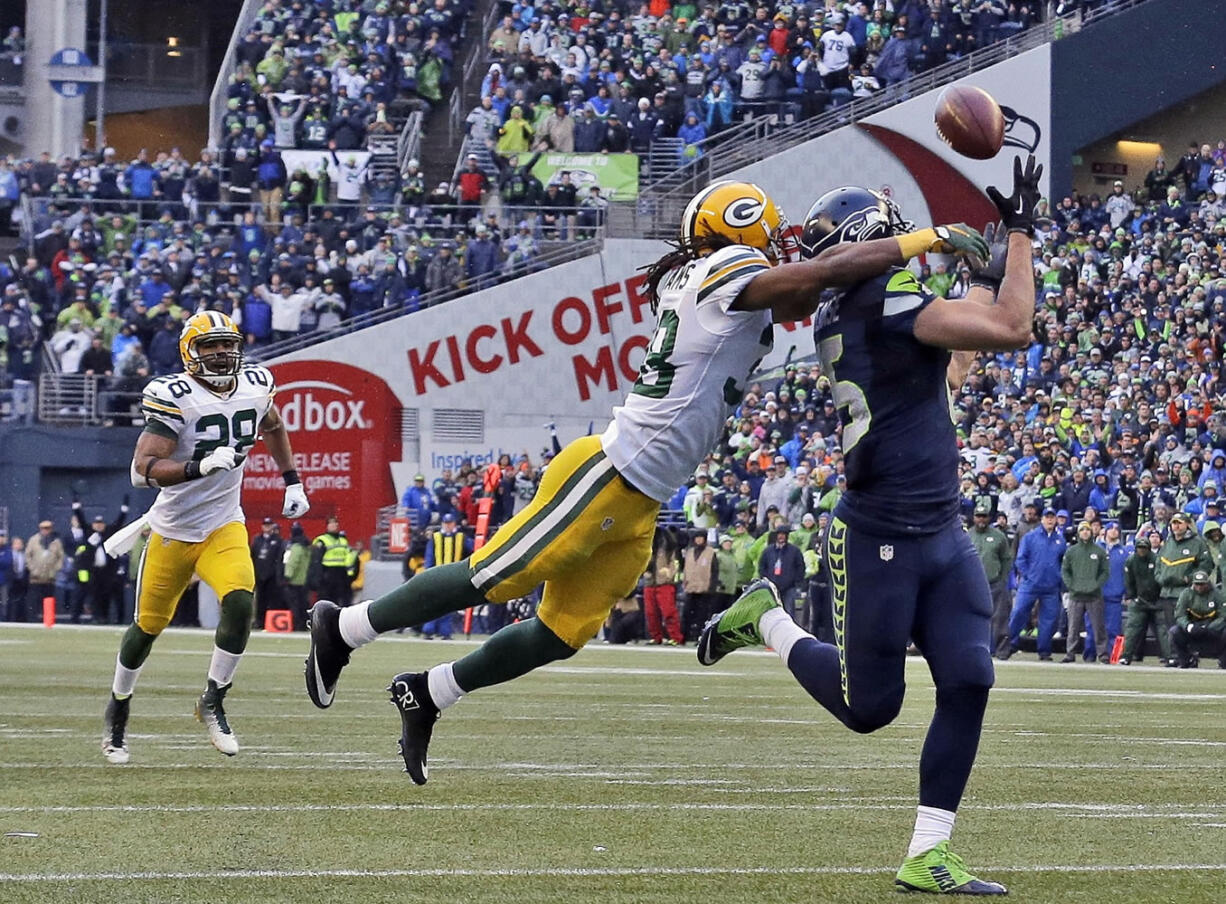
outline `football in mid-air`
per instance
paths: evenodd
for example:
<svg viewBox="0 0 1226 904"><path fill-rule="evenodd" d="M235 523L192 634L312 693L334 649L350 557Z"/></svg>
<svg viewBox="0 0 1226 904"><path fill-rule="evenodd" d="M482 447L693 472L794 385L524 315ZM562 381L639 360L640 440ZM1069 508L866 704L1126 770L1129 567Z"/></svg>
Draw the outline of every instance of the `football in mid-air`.
<svg viewBox="0 0 1226 904"><path fill-rule="evenodd" d="M966 85L950 85L939 95L935 112L935 123L938 136L960 154L970 158L983 160L993 158L999 151L1003 142L1005 123L1001 108L989 93L980 88Z"/></svg>

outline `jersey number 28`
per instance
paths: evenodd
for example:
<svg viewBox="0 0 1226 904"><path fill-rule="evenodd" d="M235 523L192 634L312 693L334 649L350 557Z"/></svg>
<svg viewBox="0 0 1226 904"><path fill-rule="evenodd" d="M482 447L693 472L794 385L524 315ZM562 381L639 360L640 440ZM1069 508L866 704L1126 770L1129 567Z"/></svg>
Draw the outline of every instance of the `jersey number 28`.
<svg viewBox="0 0 1226 904"><path fill-rule="evenodd" d="M195 424L195 434L198 439L193 455L194 460L199 461L218 448L230 445L232 441L235 453L240 459L254 444L257 437L257 413L253 408L237 410L229 420L222 413L214 413L203 416Z"/></svg>

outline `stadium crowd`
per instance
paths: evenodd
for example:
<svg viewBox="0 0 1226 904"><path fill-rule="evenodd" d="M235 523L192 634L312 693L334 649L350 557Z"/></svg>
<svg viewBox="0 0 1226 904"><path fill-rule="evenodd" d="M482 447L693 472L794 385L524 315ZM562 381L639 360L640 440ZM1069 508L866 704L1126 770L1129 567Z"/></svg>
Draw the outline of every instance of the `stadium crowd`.
<svg viewBox="0 0 1226 904"><path fill-rule="evenodd" d="M843 2L816 7L786 2L727 0L722 3L657 0L640 4L544 0L538 3L513 3L487 39L489 65L480 90L480 104L468 115L470 134L504 157L536 148L568 152L648 152L659 138L678 138L681 158L701 156L703 140L747 116L781 114L799 120L876 91L1025 29L1040 19L1045 5L1031 0L1006 3L970 0Z"/></svg>

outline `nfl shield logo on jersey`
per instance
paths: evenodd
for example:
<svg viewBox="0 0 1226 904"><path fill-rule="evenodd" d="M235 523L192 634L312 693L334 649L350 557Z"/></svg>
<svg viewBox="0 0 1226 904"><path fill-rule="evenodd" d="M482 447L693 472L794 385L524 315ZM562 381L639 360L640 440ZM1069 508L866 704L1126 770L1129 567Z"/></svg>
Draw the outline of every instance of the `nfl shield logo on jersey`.
<svg viewBox="0 0 1226 904"><path fill-rule="evenodd" d="M879 551L880 559L885 562L888 562L892 560L894 556L894 545L886 544L880 546Z"/></svg>

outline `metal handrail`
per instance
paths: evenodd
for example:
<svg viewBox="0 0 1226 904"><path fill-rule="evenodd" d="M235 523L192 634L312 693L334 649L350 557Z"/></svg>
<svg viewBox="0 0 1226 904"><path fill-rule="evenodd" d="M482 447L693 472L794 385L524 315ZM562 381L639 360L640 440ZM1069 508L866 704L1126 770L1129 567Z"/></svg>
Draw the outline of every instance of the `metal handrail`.
<svg viewBox="0 0 1226 904"><path fill-rule="evenodd" d="M264 0L245 0L239 13L211 93L209 103L209 147L220 147L222 142L222 133L221 124L226 108L226 94L229 77L235 67L234 63L240 36L245 34L264 3Z"/></svg>
<svg viewBox="0 0 1226 904"><path fill-rule="evenodd" d="M398 139L397 150L397 167L399 172L404 172L408 159L419 159L423 135L423 126L424 114L419 110L415 110L408 116Z"/></svg>
<svg viewBox="0 0 1226 904"><path fill-rule="evenodd" d="M414 306L390 307L356 316L329 330L307 333L246 352L247 357L259 361L265 361L371 326L384 323L413 313L417 310L431 307L473 294L477 290L461 289L451 289L421 294ZM508 275L515 278L598 252L603 245L603 228L596 228L594 237L567 242L557 249L545 253L525 264L510 271Z"/></svg>
<svg viewBox="0 0 1226 904"><path fill-rule="evenodd" d="M465 115L463 111L463 93L459 87L454 87L448 101L448 117L447 121L448 133L448 145L454 144L456 134L464 131L464 125Z"/></svg>

